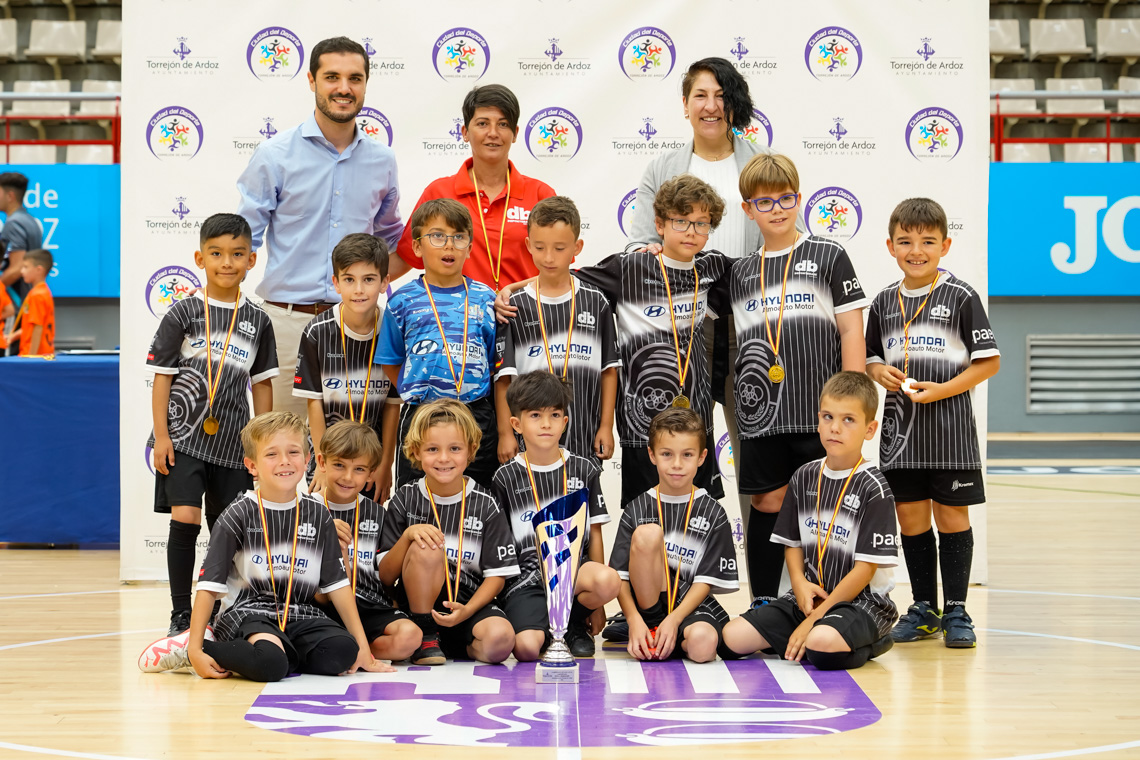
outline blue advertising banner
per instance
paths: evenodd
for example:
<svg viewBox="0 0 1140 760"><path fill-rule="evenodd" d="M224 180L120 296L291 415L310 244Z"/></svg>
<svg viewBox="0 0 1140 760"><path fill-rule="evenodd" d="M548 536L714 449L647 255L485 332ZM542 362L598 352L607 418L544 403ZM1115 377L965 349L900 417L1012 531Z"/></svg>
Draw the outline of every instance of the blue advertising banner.
<svg viewBox="0 0 1140 760"><path fill-rule="evenodd" d="M1133 163L1066 164L1062 163L1026 164L992 163L990 169L989 260L989 296L1140 296L1140 213L1129 213L1140 210L1140 165Z"/></svg>
<svg viewBox="0 0 1140 760"><path fill-rule="evenodd" d="M43 232L43 247L53 254L56 264L47 282L55 297L118 297L120 277L120 165L72 165L56 164L52 165L8 165L2 170L20 172L30 179L24 206L39 221Z"/></svg>

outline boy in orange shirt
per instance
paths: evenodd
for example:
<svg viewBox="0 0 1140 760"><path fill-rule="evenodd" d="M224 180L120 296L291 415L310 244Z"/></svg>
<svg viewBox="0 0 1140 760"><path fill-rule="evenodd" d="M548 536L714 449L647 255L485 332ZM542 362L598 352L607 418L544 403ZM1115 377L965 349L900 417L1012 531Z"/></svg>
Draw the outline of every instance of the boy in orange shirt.
<svg viewBox="0 0 1140 760"><path fill-rule="evenodd" d="M7 337L8 344L19 339L19 356L46 356L54 354L55 315L53 297L46 283L47 277L53 266L53 256L42 248L26 252L22 265L22 279L31 287L16 317L15 329Z"/></svg>

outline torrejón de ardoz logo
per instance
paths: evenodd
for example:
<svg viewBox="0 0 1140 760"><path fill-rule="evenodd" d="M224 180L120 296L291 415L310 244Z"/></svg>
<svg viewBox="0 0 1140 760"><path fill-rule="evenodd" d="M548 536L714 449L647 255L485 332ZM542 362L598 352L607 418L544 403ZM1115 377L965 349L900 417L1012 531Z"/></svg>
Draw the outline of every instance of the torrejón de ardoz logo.
<svg viewBox="0 0 1140 760"><path fill-rule="evenodd" d="M758 45L753 45L753 51L747 43L747 38L741 36L733 37L732 45L727 52L731 57L733 65L742 73L746 75L753 75L774 74L779 68L778 59L773 56L764 56L759 54L764 46Z"/></svg>
<svg viewBox="0 0 1140 760"><path fill-rule="evenodd" d="M203 55L199 45L186 36L178 36L172 41L164 40L165 46L155 40L154 45L156 54L147 56L145 60L146 71L151 74L189 76L211 75L219 72L220 64L218 59Z"/></svg>
<svg viewBox="0 0 1140 760"><path fill-rule="evenodd" d="M924 36L911 41L911 49L904 54L890 59L891 72L898 76L919 77L954 77L962 74L965 69L964 58L948 54L945 37L936 46L934 36Z"/></svg>
<svg viewBox="0 0 1140 760"><path fill-rule="evenodd" d="M806 155L824 157L869 157L877 150L878 142L861 131L861 125L844 116L834 116L827 120L820 119L815 122L818 126L818 132L802 138L801 146Z"/></svg>
<svg viewBox="0 0 1140 760"><path fill-rule="evenodd" d="M516 63L518 71L528 77L552 77L583 76L593 68L590 59L575 55L576 49L567 50L563 48L564 41L560 38L547 38L544 45L537 41L533 45L533 52L527 56L518 58Z"/></svg>
<svg viewBox="0 0 1140 760"><path fill-rule="evenodd" d="M685 148L691 140L691 136L678 133L674 134L664 134L656 125L656 119L652 116L642 116L636 122L636 129L631 121L628 131L624 136L611 139L611 147L615 154L626 156L638 156L649 158L665 152Z"/></svg>

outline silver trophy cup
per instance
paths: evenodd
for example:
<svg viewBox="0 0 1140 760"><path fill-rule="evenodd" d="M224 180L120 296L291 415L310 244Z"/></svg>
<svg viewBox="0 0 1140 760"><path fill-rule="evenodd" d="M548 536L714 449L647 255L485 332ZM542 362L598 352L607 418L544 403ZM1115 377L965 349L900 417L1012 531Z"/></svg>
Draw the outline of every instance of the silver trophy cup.
<svg viewBox="0 0 1140 760"><path fill-rule="evenodd" d="M578 683L579 677L578 665L564 640L573 601L573 589L588 528L588 490L581 489L556 500L536 513L532 520L536 533L536 546L542 570L547 603L552 643L535 666L536 683Z"/></svg>

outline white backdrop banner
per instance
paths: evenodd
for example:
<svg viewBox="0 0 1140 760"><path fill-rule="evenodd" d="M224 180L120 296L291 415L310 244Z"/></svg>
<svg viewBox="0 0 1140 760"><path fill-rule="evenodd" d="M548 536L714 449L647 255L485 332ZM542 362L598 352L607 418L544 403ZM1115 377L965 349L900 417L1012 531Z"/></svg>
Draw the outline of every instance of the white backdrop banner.
<svg viewBox="0 0 1140 760"><path fill-rule="evenodd" d="M888 214L903 197L932 196L947 208L954 245L944 265L985 295L988 149L987 3L982 0L880 0L872 4L818 0L772 5L756 0L661 0L648 6L597 0L533 0L508 4L493 18L468 1L440 0L430 4L341 0L234 3L230 0L124 0L123 81L121 340L121 579L164 579L168 518L153 514L153 472L149 452L151 376L143 367L147 348L163 313L202 278L192 261L201 221L213 213L237 209L236 179L258 144L306 118L315 105L306 80L312 46L325 37L345 35L362 42L370 56L371 76L359 125L370 137L391 145L398 157L403 218L430 180L453 173L469 153L460 135L462 97L473 84L502 83L516 92L523 111L511 157L520 170L574 199L582 212L585 265L623 248L632 217L633 192L649 160L692 139L679 91L682 74L692 61L709 56L727 57L748 79L757 110L745 137L790 155L800 170L806 220L811 230L845 245L869 297L900 275L884 244ZM986 578L984 509L975 510L975 582ZM602 481L616 518L620 482L613 462ZM986 405L983 391L974 399L984 447ZM726 506L743 543L731 481ZM261 279L263 260L251 274L251 285Z"/></svg>

